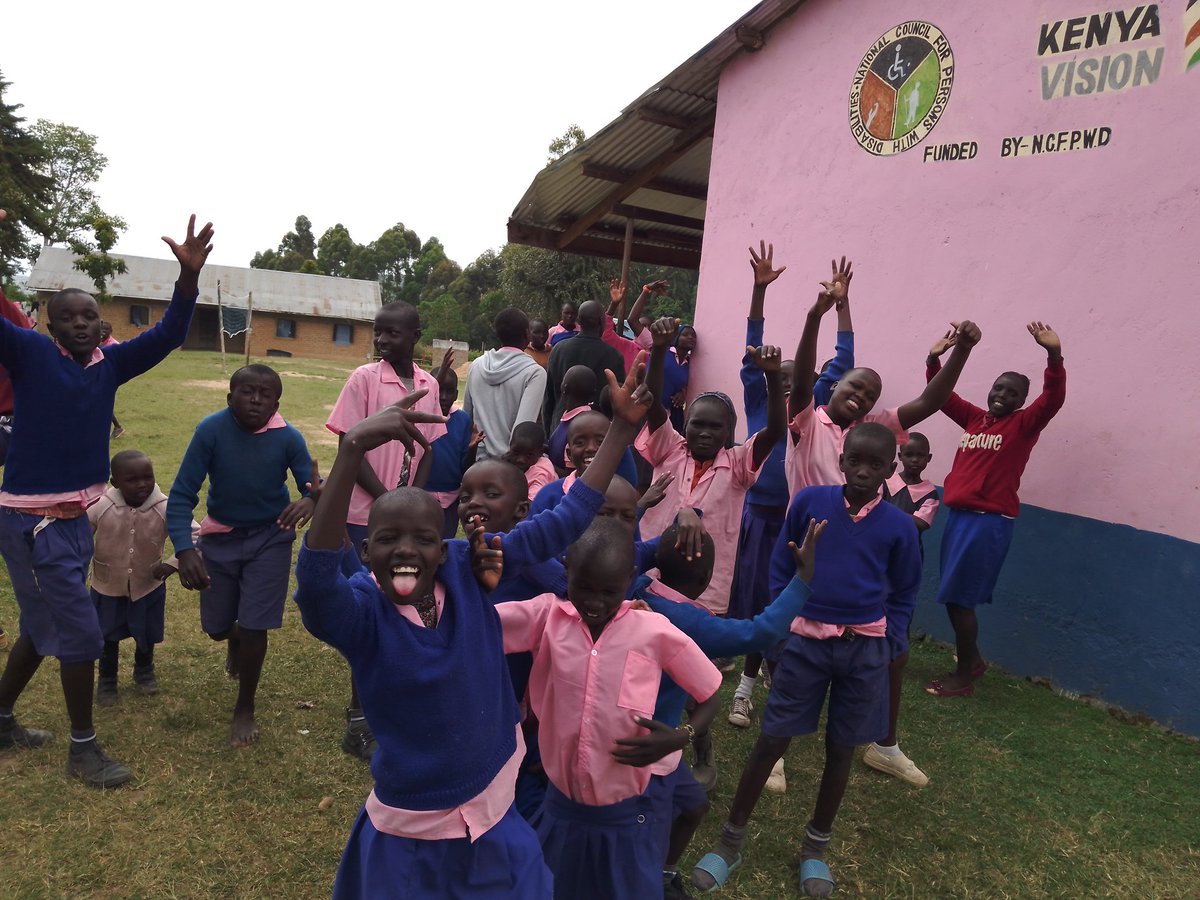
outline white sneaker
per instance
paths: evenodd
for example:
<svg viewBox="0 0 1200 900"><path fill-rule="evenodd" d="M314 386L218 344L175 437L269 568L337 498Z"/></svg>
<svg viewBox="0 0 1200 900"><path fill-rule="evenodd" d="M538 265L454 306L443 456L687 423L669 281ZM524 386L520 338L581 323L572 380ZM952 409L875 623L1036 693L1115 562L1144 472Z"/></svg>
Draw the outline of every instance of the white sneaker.
<svg viewBox="0 0 1200 900"><path fill-rule="evenodd" d="M751 714L753 707L751 700L747 697L741 697L735 696L732 701L731 710L728 717L728 722L732 725L738 728L746 728L750 726L751 722Z"/></svg>
<svg viewBox="0 0 1200 900"><path fill-rule="evenodd" d="M893 755L888 755L881 750L878 744L872 743L867 748L863 756L864 764L879 771L889 774L916 787L925 787L929 782L929 778L901 751Z"/></svg>
<svg viewBox="0 0 1200 900"><path fill-rule="evenodd" d="M766 782L766 789L774 793L782 794L786 792L786 779L784 769L784 759L781 757L774 766L771 773Z"/></svg>

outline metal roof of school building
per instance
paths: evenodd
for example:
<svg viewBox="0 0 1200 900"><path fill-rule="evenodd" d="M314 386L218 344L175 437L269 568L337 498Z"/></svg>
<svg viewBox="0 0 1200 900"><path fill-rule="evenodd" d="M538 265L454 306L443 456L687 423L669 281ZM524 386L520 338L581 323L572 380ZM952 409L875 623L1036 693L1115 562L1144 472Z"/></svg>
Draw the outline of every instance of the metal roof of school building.
<svg viewBox="0 0 1200 900"><path fill-rule="evenodd" d="M216 306L217 281L221 284L222 300L226 305L244 307L248 296L252 291L255 311L372 322L382 303L378 282L269 270L206 264L199 278L199 304ZM177 260L109 254L126 262L127 273L110 278L108 290L114 297L169 301L179 272ZM68 248L48 247L42 249L29 277L28 289L51 292L67 288L76 288L92 293L95 285L87 275L73 267L75 256Z"/></svg>
<svg viewBox="0 0 1200 900"><path fill-rule="evenodd" d="M802 5L803 0L764 0L623 110L620 116L566 155L537 174L508 219L508 238L511 242L575 253L621 259L628 222L633 221L632 260L639 262L695 269L699 267L720 70L738 55L761 49L771 28Z"/></svg>

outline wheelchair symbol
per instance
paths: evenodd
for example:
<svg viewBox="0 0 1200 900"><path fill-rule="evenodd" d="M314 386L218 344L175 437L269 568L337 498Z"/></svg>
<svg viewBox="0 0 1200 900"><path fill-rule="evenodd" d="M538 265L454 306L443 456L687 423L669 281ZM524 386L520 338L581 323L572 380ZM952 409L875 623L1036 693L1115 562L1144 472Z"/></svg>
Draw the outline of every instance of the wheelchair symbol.
<svg viewBox="0 0 1200 900"><path fill-rule="evenodd" d="M898 43L895 46L895 59L887 71L887 76L890 81L894 82L904 78L907 73L905 65L900 56L902 44Z"/></svg>

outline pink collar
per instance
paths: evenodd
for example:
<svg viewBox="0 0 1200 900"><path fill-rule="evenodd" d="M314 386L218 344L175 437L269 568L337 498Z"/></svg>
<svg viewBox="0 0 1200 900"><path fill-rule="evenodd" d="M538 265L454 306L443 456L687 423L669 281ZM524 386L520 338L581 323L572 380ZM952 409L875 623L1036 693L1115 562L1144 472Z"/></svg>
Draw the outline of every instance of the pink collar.
<svg viewBox="0 0 1200 900"><path fill-rule="evenodd" d="M104 354L100 347L96 347L93 351L92 355L83 368L87 368L100 362L105 358ZM54 342L62 356L66 357L73 358L69 351L60 345L55 338Z"/></svg>
<svg viewBox="0 0 1200 900"><path fill-rule="evenodd" d="M287 422L277 410L264 426L253 433L260 434L270 430L287 427Z"/></svg>
<svg viewBox="0 0 1200 900"><path fill-rule="evenodd" d="M680 603L684 603L711 612L691 598L666 585L657 578L652 578L646 590L665 600Z"/></svg>

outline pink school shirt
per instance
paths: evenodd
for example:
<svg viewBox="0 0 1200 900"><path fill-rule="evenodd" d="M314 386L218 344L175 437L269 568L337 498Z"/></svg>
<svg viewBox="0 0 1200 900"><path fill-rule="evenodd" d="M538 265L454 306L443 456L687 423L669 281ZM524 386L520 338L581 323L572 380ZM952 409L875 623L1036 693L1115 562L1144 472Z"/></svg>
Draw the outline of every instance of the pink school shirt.
<svg viewBox="0 0 1200 900"><path fill-rule="evenodd" d="M555 335L568 332L578 334L578 325L573 329L569 330L562 325L561 320L560 322L550 327L547 333L547 346L550 346L551 341Z"/></svg>
<svg viewBox="0 0 1200 900"><path fill-rule="evenodd" d="M513 802L517 775L525 750L523 735L519 724L516 728L517 749L490 783L480 794L458 807L445 810L409 810L384 804L372 790L364 806L373 826L381 832L396 836L420 840L442 840L468 837L473 842L483 835L503 817ZM425 627L415 606L393 605L396 612L417 627ZM445 591L442 584L435 582L434 589L435 604L439 623L445 602Z"/></svg>
<svg viewBox="0 0 1200 900"><path fill-rule="evenodd" d="M805 487L842 484L844 480L839 463L846 435L850 429L863 422L878 422L893 432L899 442L907 441L907 432L900 426L897 408L887 409L880 413L870 413L844 430L829 418L825 406L814 409L810 404L803 407L789 423L790 439L786 442L785 469L789 491L792 496Z"/></svg>
<svg viewBox="0 0 1200 900"><path fill-rule="evenodd" d="M385 406L395 404L410 393L389 363L382 360L359 367L350 375L337 400L326 424L331 432L342 435L360 421ZM399 441L392 441L366 453L366 459L384 485L390 489L396 487L402 470L405 452L404 446ZM428 392L414 405L413 410L441 415L437 380L414 363L413 368L413 392L425 388ZM355 484L347 518L349 524L365 525L373 498L363 489ZM416 426L430 443L447 432L445 423L424 423ZM410 479L415 472L424 451L420 446L416 446L410 462Z"/></svg>
<svg viewBox="0 0 1200 900"><path fill-rule="evenodd" d="M634 715L652 719L662 673L666 673L692 696L705 701L721 686L721 674L690 639L659 614L634 609L625 601L595 641L571 602L548 593L523 602L496 605L503 627L505 653L532 651L534 658L528 689L532 710L539 720L539 738L546 775L556 788L576 802L592 806L610 805L645 792L652 774L650 768L621 765L612 756L616 739L650 733L632 720ZM678 751L663 759L659 767L673 772L682 754Z"/></svg>
<svg viewBox="0 0 1200 900"><path fill-rule="evenodd" d="M627 371L631 369L639 352L643 350L649 351L654 346L648 329L643 328L634 339L629 339L616 333L612 318L606 314L601 337L602 341L612 346L620 352L625 363Z"/></svg>
<svg viewBox="0 0 1200 900"><path fill-rule="evenodd" d="M926 501L911 514L915 517L931 526L938 510L940 505L934 484L926 480L922 480L915 484L909 485L903 479L899 470L886 480L887 489L892 496L908 489L911 498L927 497Z"/></svg>
<svg viewBox="0 0 1200 900"><path fill-rule="evenodd" d="M698 603L718 615L726 612L735 565L744 496L757 479L759 471L753 460L754 435L745 444L728 449L722 448L692 489L696 464L687 449L685 440L667 421L653 432L646 426L637 436L634 447L654 468L654 479L667 472L675 476L662 501L646 511L640 523L640 531L644 540L659 536L670 525L681 507L702 509L704 526L713 539L715 548L714 568L709 586L698 599Z"/></svg>
<svg viewBox="0 0 1200 900"><path fill-rule="evenodd" d="M798 635L819 640L823 640L841 636L847 628L856 633L868 637L886 637L886 617L869 623L846 626L816 621L801 616L794 619L789 630ZM877 497L863 506L858 513L850 515L852 521L857 523L864 518L883 501L882 489ZM851 504L843 498L848 511Z"/></svg>
<svg viewBox="0 0 1200 900"><path fill-rule="evenodd" d="M557 480L557 472L549 459L543 455L525 472L528 486L528 497L531 501L541 489L551 482Z"/></svg>

